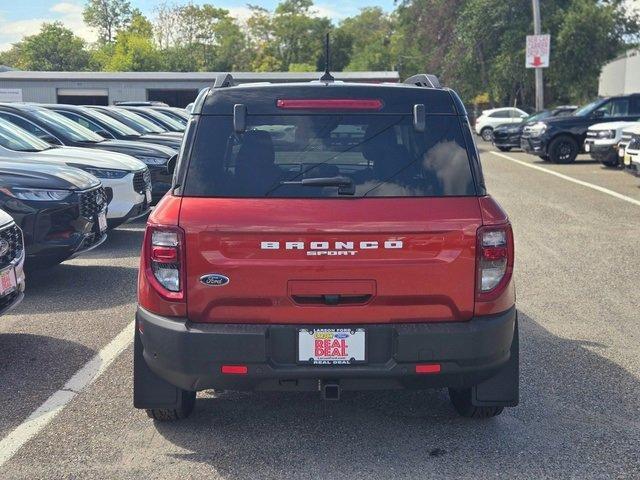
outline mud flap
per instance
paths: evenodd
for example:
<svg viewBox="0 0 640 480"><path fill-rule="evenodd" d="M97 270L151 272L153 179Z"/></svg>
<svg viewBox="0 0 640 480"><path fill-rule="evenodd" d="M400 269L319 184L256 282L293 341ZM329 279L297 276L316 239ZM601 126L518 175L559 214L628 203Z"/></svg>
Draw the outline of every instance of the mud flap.
<svg viewBox="0 0 640 480"><path fill-rule="evenodd" d="M135 327L134 350L134 407L141 409L179 409L182 407L183 397L181 389L172 385L161 378L151 371L146 362L143 356L143 347L139 331Z"/></svg>
<svg viewBox="0 0 640 480"><path fill-rule="evenodd" d="M472 388L471 401L474 406L492 406L513 407L518 405L519 401L519 338L518 321L516 316L514 335L511 347L511 353L509 361L505 365L495 376L477 385Z"/></svg>

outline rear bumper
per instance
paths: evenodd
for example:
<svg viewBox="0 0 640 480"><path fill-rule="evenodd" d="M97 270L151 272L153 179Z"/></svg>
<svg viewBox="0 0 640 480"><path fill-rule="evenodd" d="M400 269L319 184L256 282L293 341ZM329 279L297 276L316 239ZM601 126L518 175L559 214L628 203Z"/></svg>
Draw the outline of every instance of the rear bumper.
<svg viewBox="0 0 640 480"><path fill-rule="evenodd" d="M238 390L317 390L319 382L324 380L339 381L343 390L446 387L463 388L474 386L496 375L509 360L517 315L515 307L499 315L475 318L467 322L451 323L377 325L357 325L366 329L367 339L368 363L363 365L337 366L312 366L296 363L297 332L303 325L290 325L194 324L182 319L162 317L151 313L139 307L136 316L145 362L154 373L167 382L185 390L201 390L210 388ZM415 365L423 363L439 363L442 370L437 374L415 374ZM246 375L221 374L221 365L247 365L248 371Z"/></svg>

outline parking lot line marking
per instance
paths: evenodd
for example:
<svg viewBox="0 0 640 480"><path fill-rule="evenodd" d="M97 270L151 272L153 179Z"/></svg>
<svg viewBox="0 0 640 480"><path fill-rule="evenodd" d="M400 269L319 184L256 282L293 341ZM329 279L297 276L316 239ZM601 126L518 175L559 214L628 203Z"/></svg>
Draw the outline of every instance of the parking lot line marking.
<svg viewBox="0 0 640 480"><path fill-rule="evenodd" d="M90 360L68 380L62 388L54 393L19 425L0 441L0 467L14 456L29 440L35 436L63 410L75 396L101 376L111 364L133 341L134 321L128 325Z"/></svg>
<svg viewBox="0 0 640 480"><path fill-rule="evenodd" d="M509 160L520 165L546 173L576 184L592 189L630 203L635 205L640 206L640 201L609 189L562 174L546 168L513 158L507 155L498 152L490 151L488 152L502 158Z"/></svg>

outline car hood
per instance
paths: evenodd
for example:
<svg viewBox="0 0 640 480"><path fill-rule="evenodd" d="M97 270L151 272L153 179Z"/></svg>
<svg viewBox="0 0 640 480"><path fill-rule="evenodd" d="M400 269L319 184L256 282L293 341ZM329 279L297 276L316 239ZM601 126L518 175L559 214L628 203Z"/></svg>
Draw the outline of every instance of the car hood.
<svg viewBox="0 0 640 480"><path fill-rule="evenodd" d="M0 210L0 226L4 226L9 223L13 221L13 219L9 214L2 210Z"/></svg>
<svg viewBox="0 0 640 480"><path fill-rule="evenodd" d="M638 122L615 121L617 122L608 122L595 124L589 127L589 130L601 131L606 130L614 130L623 129L627 127L632 126L638 125Z"/></svg>
<svg viewBox="0 0 640 480"><path fill-rule="evenodd" d="M40 162L35 159L28 158L19 162L10 161L0 157L0 185L3 186L50 189L83 190L100 185L100 181L95 177L79 169L60 165L56 165Z"/></svg>
<svg viewBox="0 0 640 480"><path fill-rule="evenodd" d="M111 151L131 155L136 157L140 156L144 156L164 158L169 158L178 153L177 150L167 146L151 144L137 141L119 140L107 140L102 142L93 144L86 144L87 147Z"/></svg>
<svg viewBox="0 0 640 480"><path fill-rule="evenodd" d="M640 134L640 123L638 122L633 122L635 123L631 125L627 128L624 128L623 133L627 133L629 134L636 135Z"/></svg>
<svg viewBox="0 0 640 480"><path fill-rule="evenodd" d="M107 168L134 171L138 171L144 169L146 165L141 161L129 155L108 151L96 151L96 149L92 149L77 147L61 147L30 154L31 157L44 161L79 164L99 168Z"/></svg>

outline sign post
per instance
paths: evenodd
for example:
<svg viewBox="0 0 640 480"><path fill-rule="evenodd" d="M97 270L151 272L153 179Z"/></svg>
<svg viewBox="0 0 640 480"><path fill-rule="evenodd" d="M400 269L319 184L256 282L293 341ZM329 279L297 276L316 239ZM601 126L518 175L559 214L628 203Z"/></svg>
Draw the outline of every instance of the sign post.
<svg viewBox="0 0 640 480"><path fill-rule="evenodd" d="M535 82L536 110L540 111L544 109L543 71L541 70L549 65L549 59L550 35L541 35L541 24L540 5L539 0L532 0L532 4L534 28L534 36L527 36L526 51L526 68L535 68Z"/></svg>

